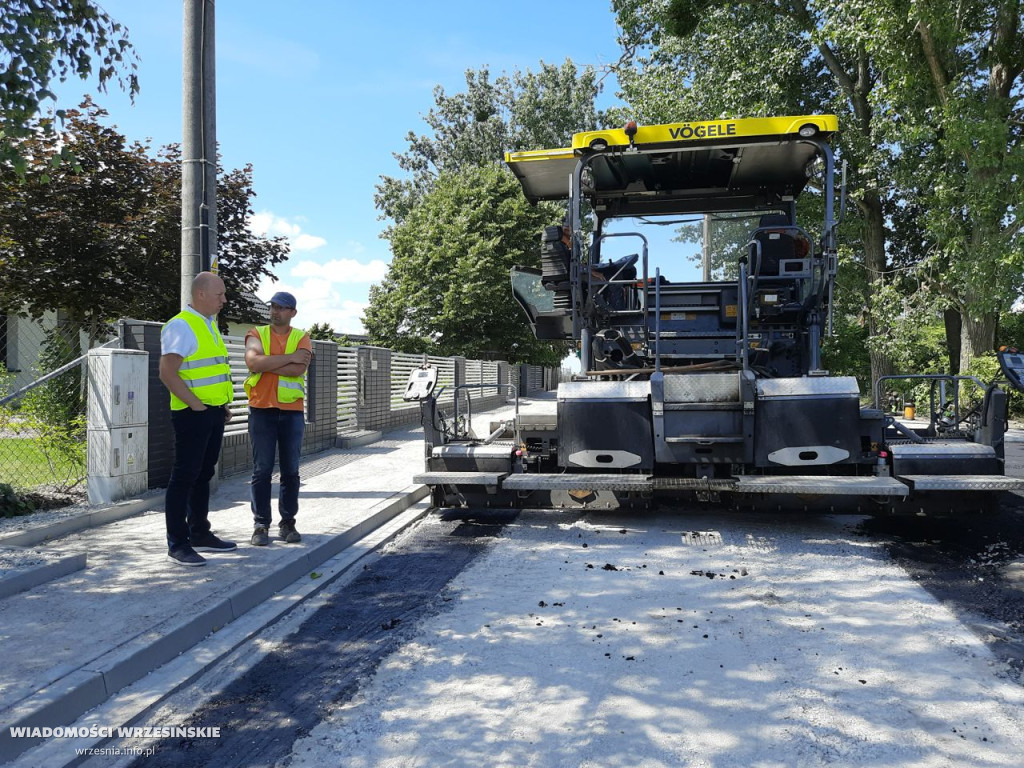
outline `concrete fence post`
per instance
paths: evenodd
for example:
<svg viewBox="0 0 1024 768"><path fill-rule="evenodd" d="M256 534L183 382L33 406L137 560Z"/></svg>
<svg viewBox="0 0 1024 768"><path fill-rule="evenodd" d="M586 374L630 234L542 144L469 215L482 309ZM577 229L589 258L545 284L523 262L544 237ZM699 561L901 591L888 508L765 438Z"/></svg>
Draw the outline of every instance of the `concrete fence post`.
<svg viewBox="0 0 1024 768"><path fill-rule="evenodd" d="M371 431L387 428L390 414L390 351L382 348L365 346L360 346L357 351L358 359L358 393L356 411L357 429Z"/></svg>
<svg viewBox="0 0 1024 768"><path fill-rule="evenodd" d="M306 376L307 412L307 420L302 449L303 454L314 453L333 446L337 435L337 343L321 340L312 340L314 358Z"/></svg>

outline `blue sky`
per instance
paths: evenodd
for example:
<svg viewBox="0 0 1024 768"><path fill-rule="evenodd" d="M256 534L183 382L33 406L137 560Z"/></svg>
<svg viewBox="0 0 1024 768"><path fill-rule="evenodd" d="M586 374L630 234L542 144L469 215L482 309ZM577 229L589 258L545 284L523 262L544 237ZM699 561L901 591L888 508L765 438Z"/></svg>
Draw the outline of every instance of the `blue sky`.
<svg viewBox="0 0 1024 768"><path fill-rule="evenodd" d="M379 176L400 174L392 153L405 151L407 131L425 132L422 116L433 106L432 89L439 83L449 94L465 89L464 70L489 67L493 77L504 71L537 69L540 61L559 63L570 57L579 65L612 63L619 56L614 15L607 0L520 0L512 4L456 0L428 3L400 2L383 5L345 0L307 0L289 4L259 0L221 0L216 6L218 139L225 168L254 165L255 230L289 237L292 257L277 269L279 285L263 284L257 294L266 300L276 288L294 291L299 301L298 325L327 322L340 332L358 333L369 286L384 276L390 256L372 198ZM154 147L181 140L182 1L101 0L102 8L127 27L138 54L141 92L133 105L117 88L93 98L111 114L108 121L130 140L152 139ZM59 88L61 107L74 106L94 84L74 80ZM616 102L612 81L601 98L602 107Z"/></svg>

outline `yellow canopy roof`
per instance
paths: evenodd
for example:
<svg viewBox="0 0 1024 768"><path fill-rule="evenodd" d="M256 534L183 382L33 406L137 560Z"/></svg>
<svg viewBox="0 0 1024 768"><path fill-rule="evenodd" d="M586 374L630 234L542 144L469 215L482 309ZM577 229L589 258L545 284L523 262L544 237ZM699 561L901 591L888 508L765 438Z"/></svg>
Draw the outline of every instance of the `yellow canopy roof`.
<svg viewBox="0 0 1024 768"><path fill-rule="evenodd" d="M521 183L529 200L565 200L569 195L571 177L579 161L586 159L590 170L585 177L585 195L594 205L614 215L637 215L751 208L774 204L800 193L809 179L809 165L820 151L815 141L826 140L838 129L836 116L817 115L708 121L637 127L632 142L624 129L582 132L574 135L571 148L506 153L505 161Z"/></svg>

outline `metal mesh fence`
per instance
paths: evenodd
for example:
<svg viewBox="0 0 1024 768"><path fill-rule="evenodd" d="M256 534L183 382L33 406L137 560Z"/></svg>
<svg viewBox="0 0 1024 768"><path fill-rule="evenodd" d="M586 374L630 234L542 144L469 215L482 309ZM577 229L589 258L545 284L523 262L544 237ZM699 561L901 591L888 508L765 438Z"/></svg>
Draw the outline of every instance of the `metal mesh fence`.
<svg viewBox="0 0 1024 768"><path fill-rule="evenodd" d="M83 494L86 474L86 369L84 356L90 347L106 343L111 335L93 338L54 313L38 319L20 317L13 314L0 314L0 492L17 491L22 502L27 499L37 506L47 506L48 499L60 497L60 503L66 503L68 494ZM11 501L0 510L3 515L16 514L20 509Z"/></svg>

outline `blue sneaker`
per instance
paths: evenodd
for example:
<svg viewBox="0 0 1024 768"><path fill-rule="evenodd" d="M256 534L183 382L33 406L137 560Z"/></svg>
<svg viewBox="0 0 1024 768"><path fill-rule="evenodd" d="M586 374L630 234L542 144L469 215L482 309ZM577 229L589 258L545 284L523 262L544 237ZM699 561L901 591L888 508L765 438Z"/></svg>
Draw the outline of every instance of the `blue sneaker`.
<svg viewBox="0 0 1024 768"><path fill-rule="evenodd" d="M167 556L170 561L182 566L196 567L206 565L206 559L196 553L191 546L184 546L169 550Z"/></svg>
<svg viewBox="0 0 1024 768"><path fill-rule="evenodd" d="M192 548L197 551L216 552L226 552L236 550L237 546L235 542L220 539L211 532L210 532L192 541Z"/></svg>

